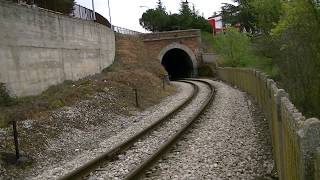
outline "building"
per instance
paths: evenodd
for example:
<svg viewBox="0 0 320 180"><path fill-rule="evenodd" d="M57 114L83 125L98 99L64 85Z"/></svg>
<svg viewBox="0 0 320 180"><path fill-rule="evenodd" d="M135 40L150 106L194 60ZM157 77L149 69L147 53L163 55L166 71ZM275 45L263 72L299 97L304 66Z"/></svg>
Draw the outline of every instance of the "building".
<svg viewBox="0 0 320 180"><path fill-rule="evenodd" d="M225 26L222 19L222 16L215 16L208 18L209 23L211 26L213 30L213 34L215 35L223 31L223 30Z"/></svg>
<svg viewBox="0 0 320 180"><path fill-rule="evenodd" d="M213 35L216 35L224 31L227 27L231 27L233 25L225 23L224 23L223 19L221 15L216 15L218 16L215 16L208 18L209 23L211 26L213 30ZM238 23L233 26L233 27L239 30L240 32L240 24Z"/></svg>

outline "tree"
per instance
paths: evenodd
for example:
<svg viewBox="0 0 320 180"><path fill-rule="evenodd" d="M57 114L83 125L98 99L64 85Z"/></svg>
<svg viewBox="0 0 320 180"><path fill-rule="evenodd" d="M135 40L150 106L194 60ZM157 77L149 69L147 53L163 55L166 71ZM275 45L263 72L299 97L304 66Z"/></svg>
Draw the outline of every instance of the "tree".
<svg viewBox="0 0 320 180"><path fill-rule="evenodd" d="M253 59L250 55L250 41L249 37L245 34L238 32L238 30L234 28L229 28L224 32L226 33L222 33L215 37L215 39L214 43L215 49L223 59L223 63L225 66L238 67L245 67L249 61L253 60Z"/></svg>
<svg viewBox="0 0 320 180"><path fill-rule="evenodd" d="M180 15L185 16L190 16L192 15L192 11L189 6L189 2L187 0L185 1L181 1L180 6L181 6L179 12L180 10Z"/></svg>
<svg viewBox="0 0 320 180"><path fill-rule="evenodd" d="M159 9L148 9L142 16L139 20L140 25L146 29L151 31L153 32L164 31L168 29L169 17L166 12L163 11Z"/></svg>
<svg viewBox="0 0 320 180"><path fill-rule="evenodd" d="M168 14L165 10L165 8L160 0L157 3L156 9L148 9L142 16L139 21L141 26L148 30L153 32L160 31L176 30L183 29L202 29L200 30L211 32L211 28L207 20L203 17L198 15L198 12L193 5L192 11L190 8L188 1L181 1L180 6L181 6L178 14Z"/></svg>
<svg viewBox="0 0 320 180"><path fill-rule="evenodd" d="M39 7L55 11L60 12L66 14L70 14L73 10L74 4L75 6L75 1L73 0L21 0L29 4L34 4L38 6ZM16 0L10 0L16 2L18 1Z"/></svg>
<svg viewBox="0 0 320 180"><path fill-rule="evenodd" d="M222 10L221 14L224 22L226 24L236 25L234 24L240 23L241 29L245 29L248 32L254 32L255 29L253 25L254 19L249 2L251 0L233 0L233 2L238 3L238 5L228 4L229 3L224 3L224 7L223 5Z"/></svg>
<svg viewBox="0 0 320 180"><path fill-rule="evenodd" d="M156 9L149 9L145 12L144 12L142 16L139 20L140 25L146 29L151 31L154 32L159 31L163 31L168 30L169 18L168 14L165 9L165 8L162 3L161 0L158 0Z"/></svg>
<svg viewBox="0 0 320 180"><path fill-rule="evenodd" d="M293 102L306 116L320 116L320 47L320 0L252 0L233 0L239 5L225 4L223 8L222 13L225 21L233 23L240 22L244 28L254 29L251 40L253 49L260 51L254 51L261 56L269 59L272 58L272 64L277 70L277 75L280 86L284 88L288 91ZM228 50L234 48L234 43L226 43L224 47L226 48L224 54L226 59L234 59L234 53L231 54ZM243 66L237 61L229 61L231 66ZM223 38L219 41L226 42Z"/></svg>
<svg viewBox="0 0 320 180"><path fill-rule="evenodd" d="M157 5L157 9L161 11L166 12L165 7L162 2L161 0L158 0Z"/></svg>
<svg viewBox="0 0 320 180"><path fill-rule="evenodd" d="M283 12L277 25L272 31L272 37L276 40L280 47L279 51L279 55L276 59L276 63L280 67L281 71L280 73L283 86L287 89L296 105L308 116L314 115L316 116L320 116L320 51L319 53L320 45L320 35L318 30L320 29L319 16L319 8L317 1L307 0L297 0L291 1L282 2L282 6Z"/></svg>
<svg viewBox="0 0 320 180"><path fill-rule="evenodd" d="M269 35L270 31L276 26L280 19L281 11L282 11L281 0L268 0L270 1L262 0L251 0L249 1L249 5L250 7L252 12L250 13L254 16L254 20L252 23L256 29L266 35Z"/></svg>

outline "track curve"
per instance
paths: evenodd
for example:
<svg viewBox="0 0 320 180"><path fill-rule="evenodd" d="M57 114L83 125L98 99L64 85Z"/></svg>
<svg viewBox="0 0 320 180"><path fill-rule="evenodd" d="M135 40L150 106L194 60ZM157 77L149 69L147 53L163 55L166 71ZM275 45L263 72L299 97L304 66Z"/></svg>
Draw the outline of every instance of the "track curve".
<svg viewBox="0 0 320 180"><path fill-rule="evenodd" d="M145 168L147 166L151 163L173 143L177 140L177 139L192 123L204 110L212 100L214 95L214 89L211 84L210 84L205 81L192 79L193 80L182 80L179 82L190 83L194 89L192 95L183 102L182 105L174 109L167 114L161 119L157 121L152 124L147 128L137 133L133 136L129 138L124 142L111 149L103 154L73 171L59 178L60 179L79 179L84 177L90 179L95 179L104 171L108 174L107 168L101 168L101 166L110 168L109 165L120 159L119 157L133 150L137 147L136 143L137 144L141 143L146 136L152 136L153 130L156 134L158 130L159 132L159 127L163 124L177 116L193 102L198 97L202 90L201 90L200 86L206 86L209 92L203 99L200 104L197 105L198 109L189 117L185 119L184 124L180 124L182 128L175 130L174 135L166 139L157 149L154 153L145 152L147 157L142 162L138 162L138 165L131 169L127 172L123 172L121 178L132 179L136 178ZM165 128L163 132L166 132Z"/></svg>

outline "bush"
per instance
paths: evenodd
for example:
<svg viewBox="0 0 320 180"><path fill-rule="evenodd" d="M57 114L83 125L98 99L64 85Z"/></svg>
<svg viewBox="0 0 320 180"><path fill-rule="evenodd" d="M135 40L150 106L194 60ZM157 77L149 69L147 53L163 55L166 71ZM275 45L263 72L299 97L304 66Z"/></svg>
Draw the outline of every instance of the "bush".
<svg viewBox="0 0 320 180"><path fill-rule="evenodd" d="M223 33L222 33L215 37L214 44L214 46L216 50L223 60L223 64L221 64L225 66L236 67L244 67L254 63L255 58L250 50L250 41L249 37L245 34L241 33L239 33L237 29L233 28L229 28Z"/></svg>
<svg viewBox="0 0 320 180"><path fill-rule="evenodd" d="M199 76L210 77L214 77L215 75L215 73L212 66L211 68L210 65L200 65L198 68L198 74Z"/></svg>
<svg viewBox="0 0 320 180"><path fill-rule="evenodd" d="M278 80L279 72L279 68L274 65L273 59L260 54L257 50L257 43L252 43L250 37L247 36L247 34L241 33L237 30L233 28L229 28L225 33L222 33L215 37L212 43L215 50L219 56L219 60L218 61L221 66L236 67L243 67L256 68L261 70L265 72L273 78Z"/></svg>
<svg viewBox="0 0 320 180"><path fill-rule="evenodd" d="M0 83L0 106L9 106L13 101L14 100L10 97L9 92L8 92L4 83Z"/></svg>

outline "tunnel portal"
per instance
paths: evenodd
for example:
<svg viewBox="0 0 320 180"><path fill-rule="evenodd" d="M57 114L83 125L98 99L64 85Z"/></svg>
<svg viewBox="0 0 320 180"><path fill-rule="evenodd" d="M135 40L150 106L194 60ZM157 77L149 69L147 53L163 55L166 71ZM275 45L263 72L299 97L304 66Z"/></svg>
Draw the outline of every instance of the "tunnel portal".
<svg viewBox="0 0 320 180"><path fill-rule="evenodd" d="M164 67L168 73L171 80L173 79L184 78L189 78L193 76L193 72L194 72L193 68L193 64L191 59L189 55L183 50L181 49L175 48L166 52L162 59L161 63Z"/></svg>

